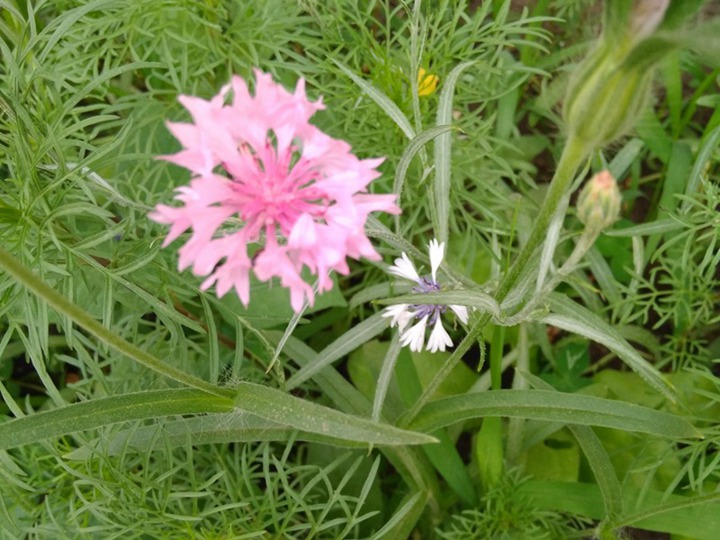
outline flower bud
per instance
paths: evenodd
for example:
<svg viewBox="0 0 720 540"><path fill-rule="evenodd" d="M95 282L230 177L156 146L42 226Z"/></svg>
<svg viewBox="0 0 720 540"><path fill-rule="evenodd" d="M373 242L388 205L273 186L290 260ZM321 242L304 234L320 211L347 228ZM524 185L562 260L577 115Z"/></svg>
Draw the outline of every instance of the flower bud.
<svg viewBox="0 0 720 540"><path fill-rule="evenodd" d="M670 3L670 0L635 0L631 11L629 23L629 33L632 39L637 41L651 35L661 23Z"/></svg>
<svg viewBox="0 0 720 540"><path fill-rule="evenodd" d="M427 96L432 94L436 89L439 81L439 77L433 74L427 74L426 70L420 67L418 74L418 96Z"/></svg>
<svg viewBox="0 0 720 540"><path fill-rule="evenodd" d="M621 195L615 179L609 171L605 170L596 174L586 183L579 196L577 204L578 218L588 229L602 230L611 225L620 217Z"/></svg>
<svg viewBox="0 0 720 540"><path fill-rule="evenodd" d="M612 141L623 135L633 126L641 112L650 89L652 70L637 69L624 63L625 58L612 44L603 42L579 67L570 83L563 110L564 119L570 135L581 139L593 146L598 146Z"/></svg>

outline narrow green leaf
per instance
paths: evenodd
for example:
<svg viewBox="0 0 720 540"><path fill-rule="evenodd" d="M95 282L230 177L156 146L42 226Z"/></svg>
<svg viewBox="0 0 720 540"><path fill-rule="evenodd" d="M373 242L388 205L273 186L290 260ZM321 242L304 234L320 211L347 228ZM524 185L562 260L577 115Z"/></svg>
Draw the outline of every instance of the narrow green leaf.
<svg viewBox="0 0 720 540"><path fill-rule="evenodd" d="M639 139L630 139L614 157L608 167L608 169L614 178L620 179L624 176L631 165L637 158L644 147L643 141Z"/></svg>
<svg viewBox="0 0 720 540"><path fill-rule="evenodd" d="M487 312L495 316L500 316L500 308L495 299L488 294L480 291L472 290L450 290L421 294L413 294L403 295L382 300L378 303L385 304L399 304L403 303L412 304L447 305L458 305L475 308L483 312Z"/></svg>
<svg viewBox="0 0 720 540"><path fill-rule="evenodd" d="M392 540L402 538L412 538L412 532L415 528L425 508L430 496L428 492L415 492L405 496L399 507L385 525L371 537L371 540Z"/></svg>
<svg viewBox="0 0 720 540"><path fill-rule="evenodd" d="M462 459L459 454L456 446L450 438L445 430L435 430L431 433L439 440L441 444L423 446L422 450L440 475L445 479L449 487L468 505L475 505L477 501L476 490ZM409 352L405 350L401 354L397 364L396 375L401 394L406 405L413 404L422 393L422 386L415 365Z"/></svg>
<svg viewBox="0 0 720 540"><path fill-rule="evenodd" d="M623 499L625 508L637 508L638 501L642 501L642 507L628 518L633 519L632 525L642 529L679 535L698 540L717 540L717 533L720 528L720 504L717 500L718 494L701 497L687 497L643 489L642 491L626 485L623 490ZM598 487L591 484L539 481L531 481L520 485L519 493L532 499L540 509L566 512L585 516L595 519L602 519L602 501ZM638 522L634 519L647 511L648 517ZM615 521L619 524L628 521L621 518ZM653 512L653 508L660 509L659 513ZM678 505L671 509L670 505Z"/></svg>
<svg viewBox="0 0 720 540"><path fill-rule="evenodd" d="M685 195L692 197L696 192L701 182L702 175L705 174L707 164L713 155L720 139L720 125L713 130L704 138L686 185ZM687 211L691 203L691 199L685 199L681 205L681 211Z"/></svg>
<svg viewBox="0 0 720 540"><path fill-rule="evenodd" d="M701 437L700 433L685 419L671 414L628 403L579 394L569 394L543 390L497 390L488 392L459 395L429 402L407 428L418 431L429 432L466 419L491 416L514 417L582 425L595 425L629 431L647 433L670 438L690 438Z"/></svg>
<svg viewBox="0 0 720 540"><path fill-rule="evenodd" d="M627 515L616 520L613 524L616 528L632 525L641 525L656 522L662 518L666 519L668 518L673 519L672 515L693 514L704 517L714 506L714 513L717 515L720 510L720 493L713 493L703 496L678 498L669 502L643 510L634 514Z"/></svg>
<svg viewBox="0 0 720 540"><path fill-rule="evenodd" d="M445 132L436 138L434 152L434 161L436 174L434 184L434 195L436 223L434 228L436 237L439 242L447 242L449 226L451 171L451 133ZM436 126L446 126L452 124L452 104L456 82L463 70L475 63L475 61L469 61L458 65L450 73L444 83L440 96L437 115Z"/></svg>
<svg viewBox="0 0 720 540"><path fill-rule="evenodd" d="M338 61L333 59L333 62L367 94L400 128L410 140L414 139L416 135L411 123L397 105L384 94L375 88Z"/></svg>
<svg viewBox="0 0 720 540"><path fill-rule="evenodd" d="M589 426L572 425L568 427L583 451L592 470L601 493L605 510L605 518L611 518L622 515L623 510L622 489L613 465L607 452L603 446L601 440ZM551 386L541 379L529 373L521 373L522 377L529 381L534 388L548 390L554 390Z"/></svg>
<svg viewBox="0 0 720 540"><path fill-rule="evenodd" d="M315 433L301 432L292 427L276 423L243 411L235 411L227 413L210 414L124 430L116 434L108 440L98 440L62 456L67 459L78 460L90 459L99 452L103 455L118 455L129 450L142 453L151 451L159 439L163 440L172 446L212 444L223 444L237 442L282 441L292 440L326 444L351 448L364 448L369 444L365 441L355 441L343 440Z"/></svg>
<svg viewBox="0 0 720 540"><path fill-rule="evenodd" d="M312 377L320 370L338 360L353 350L376 336L387 328L388 324L387 319L383 318L381 313L377 313L359 324L341 336L323 350L313 361L296 372L287 382L286 389L291 390Z"/></svg>
<svg viewBox="0 0 720 540"><path fill-rule="evenodd" d="M293 396L281 391L252 383L243 382L237 385L237 396L235 403L237 409L249 412L270 421L290 426L303 432L314 433L338 439L380 445L400 445L423 444L437 442L435 438L421 433L415 433L397 428L387 424L377 423L367 419L349 415Z"/></svg>
<svg viewBox="0 0 720 540"><path fill-rule="evenodd" d="M130 343L117 334L104 327L82 308L68 300L39 278L29 269L23 265L9 253L0 247L0 267L59 313L67 317L82 327L91 334L119 352L152 370L181 384L199 389L207 393L226 398L231 398L235 395L232 390L216 386L208 382L176 368Z"/></svg>
<svg viewBox="0 0 720 540"><path fill-rule="evenodd" d="M647 382L672 402L676 402L675 391L671 384L663 378L662 374L641 356L620 334L601 318L575 302L563 295L554 293L549 296L552 313L539 319L540 322L580 335L603 345L612 351Z"/></svg>
<svg viewBox="0 0 720 540"><path fill-rule="evenodd" d="M225 412L232 410L233 404L232 399L210 395L195 389L174 389L168 390L148 391L96 399L22 417L0 424L0 449L14 448L43 440L124 421L153 418L174 415Z"/></svg>
<svg viewBox="0 0 720 540"><path fill-rule="evenodd" d="M672 219L667 218L622 229L614 229L603 232L606 236L622 237L645 236L670 232L683 228L683 224Z"/></svg>
<svg viewBox="0 0 720 540"><path fill-rule="evenodd" d="M398 163L395 173L393 187L393 193L398 194L398 201L400 200L407 171L413 159L420 149L429 141L439 136L452 130L454 126L446 125L440 125L424 131L411 140L405 149Z"/></svg>

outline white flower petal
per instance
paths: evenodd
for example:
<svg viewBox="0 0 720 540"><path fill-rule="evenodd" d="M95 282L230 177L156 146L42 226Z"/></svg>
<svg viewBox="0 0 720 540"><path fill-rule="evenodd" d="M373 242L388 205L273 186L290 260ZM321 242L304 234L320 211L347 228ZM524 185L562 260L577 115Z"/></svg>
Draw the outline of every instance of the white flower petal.
<svg viewBox="0 0 720 540"><path fill-rule="evenodd" d="M409 346L410 350L414 352L419 352L423 349L427 319L427 316L425 316L416 324L401 335L401 339L400 341L402 346Z"/></svg>
<svg viewBox="0 0 720 540"><path fill-rule="evenodd" d="M445 246L444 242L439 244L436 239L432 239L429 244L429 254L431 266L431 273L433 282L437 283L436 273L443 259L444 255L444 250Z"/></svg>
<svg viewBox="0 0 720 540"><path fill-rule="evenodd" d="M414 313L408 310L409 304L398 304L385 308L381 316L384 317L392 317L391 324L390 322L391 327L397 326L401 333L407 325L410 320L414 317Z"/></svg>
<svg viewBox="0 0 720 540"><path fill-rule="evenodd" d="M390 266L388 269L389 273L420 283L420 278L412 262L408 257L406 253L403 252L401 258L395 259L395 264Z"/></svg>
<svg viewBox="0 0 720 540"><path fill-rule="evenodd" d="M445 351L447 346L452 346L453 342L443 326L440 318L438 318L435 324L428 341L427 347L430 352Z"/></svg>
<svg viewBox="0 0 720 540"><path fill-rule="evenodd" d="M467 307L463 306L455 305L449 305L450 309L453 311L463 324L467 324L468 320L468 312Z"/></svg>

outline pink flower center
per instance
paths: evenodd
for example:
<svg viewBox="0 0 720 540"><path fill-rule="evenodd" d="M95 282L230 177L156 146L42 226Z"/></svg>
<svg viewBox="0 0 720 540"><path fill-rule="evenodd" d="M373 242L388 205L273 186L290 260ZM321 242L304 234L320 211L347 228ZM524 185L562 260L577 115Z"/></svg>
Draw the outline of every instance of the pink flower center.
<svg viewBox="0 0 720 540"><path fill-rule="evenodd" d="M246 160L243 171L234 171L230 174L232 188L236 197L225 203L235 207L239 215L247 224L251 236L255 237L264 227L268 233L275 232L275 225L284 236L288 236L299 217L303 214L309 214L316 219L322 219L329 204L328 197L319 189L314 186L314 182L320 178L320 174L313 162L303 157L301 147L292 145L279 155L275 139L270 132L265 148L258 152L248 147L241 147L240 152Z"/></svg>

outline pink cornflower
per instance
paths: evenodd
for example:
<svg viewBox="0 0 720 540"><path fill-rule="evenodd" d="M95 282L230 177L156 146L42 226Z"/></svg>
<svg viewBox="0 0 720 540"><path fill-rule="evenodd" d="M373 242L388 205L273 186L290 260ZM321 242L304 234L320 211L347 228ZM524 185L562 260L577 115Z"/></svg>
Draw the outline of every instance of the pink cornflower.
<svg viewBox="0 0 720 540"><path fill-rule="evenodd" d="M359 159L351 153L349 144L325 134L309 122L311 115L324 107L320 101L312 102L306 98L303 78L299 80L293 94L273 82L270 76L256 69L255 93L251 95L244 80L236 76L210 101L190 96L180 96L179 100L190 112L194 123L168 123L168 128L182 144L183 151L162 158L188 169L194 174L189 186L179 187L177 197L184 205L176 208L159 204L150 217L157 222L171 225L164 247L189 228L193 230L190 239L179 251L179 270L192 266L193 274L207 277L200 287L205 290L215 284L219 297L234 288L245 306L249 303L251 269L260 281L277 277L290 291L292 308L301 311L305 298L311 306L314 300L313 288L300 275L304 266L317 276L320 293L333 287L329 272L349 273L346 257L380 260L365 233L364 227L368 214L374 211L399 212L394 195L376 195L364 193L369 183L379 176L378 167L384 159ZM259 243L252 255L247 252L250 243ZM230 226L220 231L221 226L230 221Z"/></svg>

